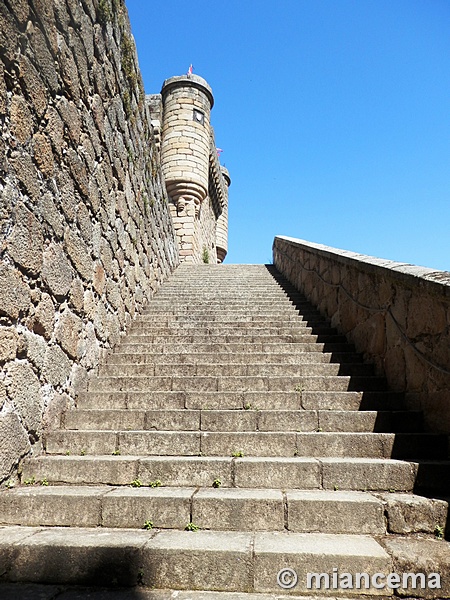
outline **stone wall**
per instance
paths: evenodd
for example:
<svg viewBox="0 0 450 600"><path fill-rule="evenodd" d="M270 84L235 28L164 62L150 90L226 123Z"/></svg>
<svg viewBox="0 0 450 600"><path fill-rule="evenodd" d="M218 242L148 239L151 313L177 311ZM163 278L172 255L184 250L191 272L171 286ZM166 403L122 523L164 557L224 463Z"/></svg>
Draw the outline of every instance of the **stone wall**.
<svg viewBox="0 0 450 600"><path fill-rule="evenodd" d="M334 326L351 340L368 361L374 363L379 374L385 374L392 390L405 391L409 407L424 410L427 426L432 430L450 432L450 273L370 257L286 237L276 237L273 246L274 263L287 279L329 318Z"/></svg>
<svg viewBox="0 0 450 600"><path fill-rule="evenodd" d="M11 475L21 456L38 449L44 427L57 425L62 410L74 402L77 392L83 389L103 352L114 346L135 315L179 262L179 254L147 107L126 9L122 0L3 0L0 4L0 310L0 481Z"/></svg>

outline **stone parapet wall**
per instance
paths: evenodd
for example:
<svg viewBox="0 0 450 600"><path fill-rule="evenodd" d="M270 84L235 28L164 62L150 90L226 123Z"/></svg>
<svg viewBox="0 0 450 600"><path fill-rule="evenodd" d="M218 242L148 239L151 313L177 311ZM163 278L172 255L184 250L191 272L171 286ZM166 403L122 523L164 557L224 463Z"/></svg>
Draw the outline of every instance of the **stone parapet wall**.
<svg viewBox="0 0 450 600"><path fill-rule="evenodd" d="M373 362L379 374L385 374L391 389L406 392L406 401L410 408L423 409L428 429L450 433L450 273L379 259L286 237L276 236L273 248L274 263L279 271L320 310L340 332L346 335L369 362Z"/></svg>
<svg viewBox="0 0 450 600"><path fill-rule="evenodd" d="M10 476L22 455L39 449L44 427L57 425L61 412L74 403L77 393L85 387L102 354L114 346L133 318L179 263L179 252L144 93L126 10L122 0L60 0L56 1L8 0L0 3L0 251L0 481Z"/></svg>

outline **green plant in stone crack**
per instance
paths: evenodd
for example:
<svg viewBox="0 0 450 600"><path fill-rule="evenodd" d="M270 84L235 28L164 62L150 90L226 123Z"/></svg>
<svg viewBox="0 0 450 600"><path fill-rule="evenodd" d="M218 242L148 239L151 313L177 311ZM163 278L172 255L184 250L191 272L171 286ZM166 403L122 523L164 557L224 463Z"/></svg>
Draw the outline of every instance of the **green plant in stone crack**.
<svg viewBox="0 0 450 600"><path fill-rule="evenodd" d="M44 477L41 481L41 485L44 486L49 486L49 482L47 478L48 477Z"/></svg>
<svg viewBox="0 0 450 600"><path fill-rule="evenodd" d="M25 479L23 483L26 485L34 485L36 482L36 480L34 476L30 476L32 477Z"/></svg>
<svg viewBox="0 0 450 600"><path fill-rule="evenodd" d="M435 527L434 532L436 538L439 539L443 539L444 537L444 529L441 525L437 524Z"/></svg>
<svg viewBox="0 0 450 600"><path fill-rule="evenodd" d="M243 451L239 451L241 450L237 451L236 451L232 453L232 457L238 458L239 457L243 457L244 455Z"/></svg>
<svg viewBox="0 0 450 600"><path fill-rule="evenodd" d="M213 481L212 486L214 488L218 488L220 487L222 483L220 478L217 478Z"/></svg>
<svg viewBox="0 0 450 600"><path fill-rule="evenodd" d="M142 481L141 483L140 479L134 479L130 484L131 488L132 487L138 488L142 486Z"/></svg>
<svg viewBox="0 0 450 600"><path fill-rule="evenodd" d="M112 455L115 456L119 456L121 454L120 450L116 450L112 452Z"/></svg>
<svg viewBox="0 0 450 600"><path fill-rule="evenodd" d="M161 481L157 479L158 480L152 481L150 481L148 485L153 488L159 487L163 485L162 484Z"/></svg>
<svg viewBox="0 0 450 600"><path fill-rule="evenodd" d="M197 525L191 522L187 524L185 528L186 531L191 531L195 532L199 531L200 527Z"/></svg>
<svg viewBox="0 0 450 600"><path fill-rule="evenodd" d="M154 525L154 522L150 520L146 520L144 523L143 529L148 530L149 530L153 529Z"/></svg>

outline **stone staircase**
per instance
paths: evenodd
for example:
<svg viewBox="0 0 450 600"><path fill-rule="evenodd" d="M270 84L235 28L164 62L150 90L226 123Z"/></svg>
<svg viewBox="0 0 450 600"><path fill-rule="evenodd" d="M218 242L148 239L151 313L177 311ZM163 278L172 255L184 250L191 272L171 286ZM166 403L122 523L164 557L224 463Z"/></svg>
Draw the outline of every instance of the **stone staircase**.
<svg viewBox="0 0 450 600"><path fill-rule="evenodd" d="M410 597L445 598L450 597L450 553L448 541L437 539L445 534L450 486L447 436L423 432L421 413L402 410L402 395L387 390L386 383L355 351L270 265L182 265L155 297L99 371L75 409L65 414L60 429L46 434L43 454L23 461L20 486L0 491L0 573L2 581L154 588L149 598L267 599L280 595L319 594L328 597L386 597L394 593L390 588L365 590L307 589L307 573L369 573L438 572L441 576L441 589L403 589L394 591ZM278 572L288 567L296 571L299 580L294 588L282 588L277 581ZM218 595L205 592L166 592L162 590L219 590Z"/></svg>

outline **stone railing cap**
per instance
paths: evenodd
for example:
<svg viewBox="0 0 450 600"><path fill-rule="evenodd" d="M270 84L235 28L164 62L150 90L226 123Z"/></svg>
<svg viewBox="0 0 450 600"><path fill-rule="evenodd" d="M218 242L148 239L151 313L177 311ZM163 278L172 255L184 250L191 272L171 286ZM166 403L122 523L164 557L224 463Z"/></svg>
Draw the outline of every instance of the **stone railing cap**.
<svg viewBox="0 0 450 600"><path fill-rule="evenodd" d="M164 95L174 88L179 87L191 87L196 88L206 94L210 102L211 108L214 106L214 99L211 87L209 85L206 80L199 76L193 74L189 76L185 75L172 77L165 80L160 93Z"/></svg>
<svg viewBox="0 0 450 600"><path fill-rule="evenodd" d="M407 263L400 263L386 259L378 258L307 241L305 240L280 235L275 237L274 244L277 239L286 241L296 246L315 251L323 256L332 257L342 263L353 264L358 263L360 268L370 272L379 269L387 270L397 279L407 281L411 284L420 284L438 291L443 292L446 296L450 296L450 272L414 265Z"/></svg>

